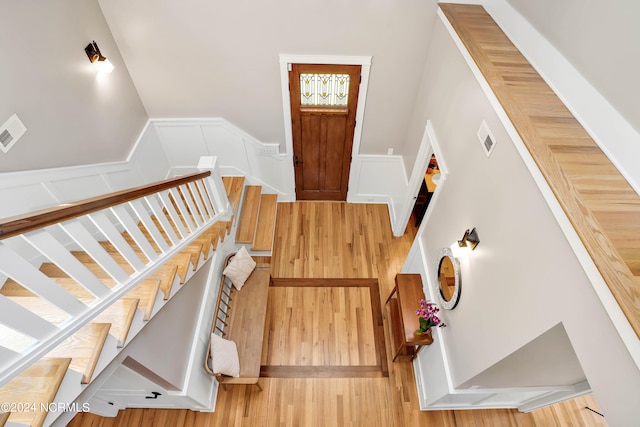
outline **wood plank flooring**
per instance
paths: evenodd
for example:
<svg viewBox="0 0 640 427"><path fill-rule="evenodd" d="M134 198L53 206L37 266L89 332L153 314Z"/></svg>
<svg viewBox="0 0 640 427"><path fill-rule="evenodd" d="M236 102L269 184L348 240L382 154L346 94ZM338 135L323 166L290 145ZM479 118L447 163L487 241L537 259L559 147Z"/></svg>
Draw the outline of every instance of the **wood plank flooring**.
<svg viewBox="0 0 640 427"><path fill-rule="evenodd" d="M515 127L614 296L636 333L640 338L640 293L637 288L640 281L640 197L633 189L557 96L481 6L439 3L440 7L471 55Z"/></svg>
<svg viewBox="0 0 640 427"><path fill-rule="evenodd" d="M388 370L383 327L383 318L379 295L378 281L374 279L274 279L269 292L269 309L263 346L261 376L266 377L318 378L323 377L388 377Z"/></svg>
<svg viewBox="0 0 640 427"><path fill-rule="evenodd" d="M78 414L70 425L74 427L139 426L221 426L297 426L311 427L340 426L387 427L422 426L445 427L490 426L562 427L567 426L603 426L602 417L583 408L587 405L598 411L597 403L588 397L525 414L510 410L443 411L420 411L413 371L410 363L389 363L389 378L261 378L264 391L260 392L254 387L237 386L219 390L215 413L202 413L185 410L155 410L141 409L121 411L117 418L103 418L90 414ZM301 277L332 278L338 277L361 278L378 277L380 298L383 302L392 288L394 275L399 272L414 238L412 231L399 238L393 238L386 206L337 203L303 202L280 205L275 235L276 241L272 259L272 273L276 281ZM387 359L390 360L390 349L386 347ZM385 312L384 327L389 328Z"/></svg>

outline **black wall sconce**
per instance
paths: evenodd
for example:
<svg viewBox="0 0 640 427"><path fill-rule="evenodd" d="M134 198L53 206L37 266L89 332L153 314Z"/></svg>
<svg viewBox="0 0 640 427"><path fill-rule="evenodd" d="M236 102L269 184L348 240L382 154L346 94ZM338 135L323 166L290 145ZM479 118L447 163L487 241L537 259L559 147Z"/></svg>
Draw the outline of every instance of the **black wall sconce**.
<svg viewBox="0 0 640 427"><path fill-rule="evenodd" d="M103 55L101 53L95 41L93 41L85 47L85 51L91 63L92 63L96 66L99 73L109 73L113 71L114 67L112 63Z"/></svg>
<svg viewBox="0 0 640 427"><path fill-rule="evenodd" d="M471 250L474 250L480 242L477 232L475 226L472 230L467 229L465 232L462 239L458 241L458 247L463 248L467 247Z"/></svg>

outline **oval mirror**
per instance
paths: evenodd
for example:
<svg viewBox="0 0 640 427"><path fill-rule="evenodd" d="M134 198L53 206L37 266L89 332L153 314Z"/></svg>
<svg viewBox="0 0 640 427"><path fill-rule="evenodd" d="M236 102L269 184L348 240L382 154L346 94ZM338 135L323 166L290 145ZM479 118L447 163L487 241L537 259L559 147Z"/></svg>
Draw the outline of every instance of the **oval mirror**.
<svg viewBox="0 0 640 427"><path fill-rule="evenodd" d="M449 248L445 248L440 251L437 264L438 266L438 281L440 297L442 303L442 307L446 309L454 309L458 302L460 297L460 270L459 263Z"/></svg>

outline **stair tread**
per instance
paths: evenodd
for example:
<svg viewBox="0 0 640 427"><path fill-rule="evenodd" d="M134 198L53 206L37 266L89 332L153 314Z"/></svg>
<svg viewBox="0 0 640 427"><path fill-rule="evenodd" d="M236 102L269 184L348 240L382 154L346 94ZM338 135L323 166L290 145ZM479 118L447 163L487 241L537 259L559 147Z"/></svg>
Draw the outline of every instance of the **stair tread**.
<svg viewBox="0 0 640 427"><path fill-rule="evenodd" d="M117 339L120 347L125 343L138 306L140 302L140 298L122 298L114 303L93 319L93 322L104 323L111 323L111 327L109 333Z"/></svg>
<svg viewBox="0 0 640 427"><path fill-rule="evenodd" d="M202 254L202 243L194 242L188 246L183 249L180 253L185 254L190 254L190 262L192 265L192 270L196 270L199 263L201 252Z"/></svg>
<svg viewBox="0 0 640 427"><path fill-rule="evenodd" d="M178 271L179 266L169 260L160 267L154 271L151 275L148 276L149 279L155 279L160 281L160 289L163 293L165 301L170 297L171 290L173 286L174 281Z"/></svg>
<svg viewBox="0 0 640 427"><path fill-rule="evenodd" d="M245 180L244 176L226 176L222 178L223 182L233 213L237 214L241 198Z"/></svg>
<svg viewBox="0 0 640 427"><path fill-rule="evenodd" d="M167 262L177 265L177 273L180 279L179 279L181 284L184 284L189 270L191 255L188 253L179 253L172 258Z"/></svg>
<svg viewBox="0 0 640 427"><path fill-rule="evenodd" d="M53 402L71 361L71 358L43 358L36 362L19 375L0 388L0 402L32 402L36 404L36 411L13 412L8 417L10 422L21 423L36 426L42 426L48 412L40 412L40 403L47 404Z"/></svg>
<svg viewBox="0 0 640 427"><path fill-rule="evenodd" d="M9 412L0 412L0 427L3 427L6 423L9 418L10 414Z"/></svg>
<svg viewBox="0 0 640 427"><path fill-rule="evenodd" d="M272 248L276 217L277 203L277 194L262 194L261 197L255 236L253 242L252 250L257 251L270 251Z"/></svg>
<svg viewBox="0 0 640 427"><path fill-rule="evenodd" d="M167 261L153 273L149 277L149 278L161 280L161 289L166 299L168 299L176 274L181 264L184 262L182 258L178 257L174 257ZM114 259L117 263L126 263L126 261L113 245L108 242L100 242L103 247ZM134 250L144 263L148 262L147 258L144 255L139 249L134 248Z"/></svg>
<svg viewBox="0 0 640 427"><path fill-rule="evenodd" d="M110 323L90 323L85 325L50 352L48 353L47 357L59 357L72 358L69 368L82 374L81 384L88 384L91 379L109 332Z"/></svg>
<svg viewBox="0 0 640 427"><path fill-rule="evenodd" d="M127 298L135 298L140 300L139 307L144 314L144 320L149 320L153 311L157 295L160 289L161 282L159 280L147 279L130 291L124 296Z"/></svg>
<svg viewBox="0 0 640 427"><path fill-rule="evenodd" d="M218 236L214 238L213 243L213 249L216 250L219 242L223 242L230 228L229 226L230 222L226 221L221 221L212 225L211 228L216 230L214 231Z"/></svg>
<svg viewBox="0 0 640 427"><path fill-rule="evenodd" d="M261 191L261 186L246 186L244 199L241 210L236 235L236 243L252 243L254 238L259 208Z"/></svg>
<svg viewBox="0 0 640 427"><path fill-rule="evenodd" d="M145 321L150 318L158 291L160 287L161 281L156 279L145 279L137 286L128 292L124 297L128 299L140 299L139 307L145 314ZM92 294L74 280L68 277L60 277L54 279L58 285L66 290L77 298L84 299L90 299L94 298ZM111 279L101 279L106 285L112 287L116 282Z"/></svg>
<svg viewBox="0 0 640 427"><path fill-rule="evenodd" d="M139 302L138 298L124 298L116 301L91 321L95 323L111 323L110 334L123 343L125 341ZM24 296L14 297L8 297L13 301L25 308L35 313L47 321L54 323L61 323L67 320L71 316L54 305L39 297ZM79 298L84 304L89 304L94 300L85 298Z"/></svg>

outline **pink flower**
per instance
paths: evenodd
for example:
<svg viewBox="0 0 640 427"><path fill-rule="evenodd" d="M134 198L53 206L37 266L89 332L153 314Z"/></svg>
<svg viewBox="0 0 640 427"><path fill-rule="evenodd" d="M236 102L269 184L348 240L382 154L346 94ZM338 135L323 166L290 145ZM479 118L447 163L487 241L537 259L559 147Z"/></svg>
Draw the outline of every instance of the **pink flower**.
<svg viewBox="0 0 640 427"><path fill-rule="evenodd" d="M444 327L446 326L436 314L440 311L436 305L425 300L421 299L419 302L419 307L421 307L416 310L416 314L419 318L420 322L420 327L419 331L425 332L432 327L436 326L440 327Z"/></svg>

